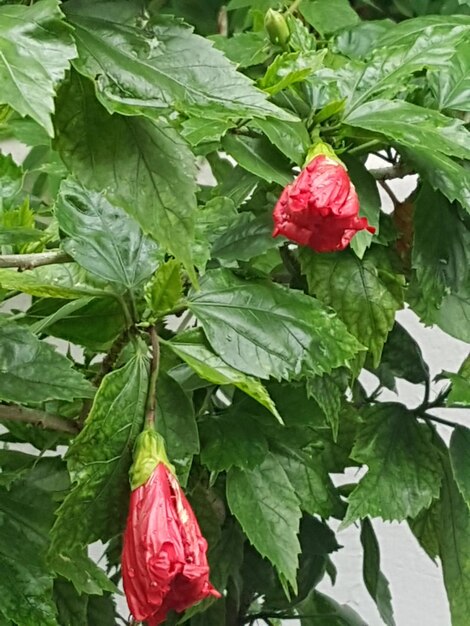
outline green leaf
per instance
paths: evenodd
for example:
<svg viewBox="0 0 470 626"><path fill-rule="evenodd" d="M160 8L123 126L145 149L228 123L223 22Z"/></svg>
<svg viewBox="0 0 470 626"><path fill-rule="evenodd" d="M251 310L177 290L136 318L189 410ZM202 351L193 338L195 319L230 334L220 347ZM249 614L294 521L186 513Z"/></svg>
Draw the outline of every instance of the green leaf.
<svg viewBox="0 0 470 626"><path fill-rule="evenodd" d="M345 389L342 389L337 379L334 375L330 376L317 376L309 378L307 382L307 388L309 396L313 397L324 413L328 423L331 427L334 439L336 440L338 436L339 424Z"/></svg>
<svg viewBox="0 0 470 626"><path fill-rule="evenodd" d="M299 7L304 18L323 36L326 34L332 33L352 25L359 21L359 17L355 11L351 7L349 0L304 0Z"/></svg>
<svg viewBox="0 0 470 626"><path fill-rule="evenodd" d="M434 89L440 110L447 109L470 112L470 44L466 40L456 47L455 53L443 69L438 73L431 77L431 84Z"/></svg>
<svg viewBox="0 0 470 626"><path fill-rule="evenodd" d="M247 171L239 166L237 166L231 171L229 176L223 176L223 180L213 191L213 200L221 196L225 197L233 202L234 207L237 208L245 202L255 191L260 181L258 177Z"/></svg>
<svg viewBox="0 0 470 626"><path fill-rule="evenodd" d="M264 33L260 32L250 32L236 33L230 38L220 35L214 35L210 38L216 48L224 53L226 57L236 64L241 68L245 68L264 63L272 55L273 51Z"/></svg>
<svg viewBox="0 0 470 626"><path fill-rule="evenodd" d="M450 442L449 451L453 474L457 485L462 496L470 509L470 429L463 426L457 426L453 431Z"/></svg>
<svg viewBox="0 0 470 626"><path fill-rule="evenodd" d="M141 117L128 117L108 114L95 98L92 84L77 75L72 75L71 79L61 90L58 100L58 112L56 116L57 141L56 146L68 168L84 186L105 193L106 198L113 204L123 208L139 223L145 233L149 234L188 266L190 265L190 244L194 232L195 189L195 168L194 157L186 144L172 127L162 120L155 122Z"/></svg>
<svg viewBox="0 0 470 626"><path fill-rule="evenodd" d="M369 519L365 518L361 524L361 543L364 551L363 564L363 576L366 587L370 595L376 604L380 614L384 622L387 626L395 626L395 621L393 615L393 611L388 581L380 569L380 549L374 529Z"/></svg>
<svg viewBox="0 0 470 626"><path fill-rule="evenodd" d="M320 51L294 52L287 52L277 56L273 62L267 69L265 74L260 81L260 85L269 95L274 95L283 90L299 82L303 82L309 75L322 68L326 52L324 49Z"/></svg>
<svg viewBox="0 0 470 626"><path fill-rule="evenodd" d="M439 537L440 553L446 590L449 599L452 621L452 626L466 626L470 612L470 517L469 510L454 481L450 467L446 461L444 465L445 476L442 484L440 514L440 533Z"/></svg>
<svg viewBox="0 0 470 626"><path fill-rule="evenodd" d="M250 123L250 126L254 127L262 131L273 145L277 147L282 153L299 166L303 165L307 152L311 142L308 132L303 122L288 122L268 117L262 120L258 119Z"/></svg>
<svg viewBox="0 0 470 626"><path fill-rule="evenodd" d="M359 212L359 216L367 218L369 224L376 229L376 237L379 233L379 222L381 205L381 201L376 182L365 166L357 159L345 156L343 159L347 167L349 176L356 189L358 195L360 207ZM369 231L364 230L358 232L351 241L351 247L359 258L362 259L366 250L370 247L373 236Z"/></svg>
<svg viewBox="0 0 470 626"><path fill-rule="evenodd" d="M218 142L221 138L234 125L231 121L216 120L193 117L183 122L182 126L181 135L188 141L191 146L196 146L202 143Z"/></svg>
<svg viewBox="0 0 470 626"><path fill-rule="evenodd" d="M102 595L105 590L114 593L118 592L116 586L109 580L104 571L95 564L86 554L86 549L76 546L66 554L55 550L48 554L48 564L59 575L72 582L78 593Z"/></svg>
<svg viewBox="0 0 470 626"><path fill-rule="evenodd" d="M297 537L301 513L295 492L278 458L272 454L268 454L261 465L251 470L245 471L233 467L227 474L227 498L230 509L240 523L249 540L260 554L269 559L276 569L284 586L290 585L296 593L296 575L300 545Z"/></svg>
<svg viewBox="0 0 470 626"><path fill-rule="evenodd" d="M24 174L21 168L14 161L10 155L4 155L0 153L0 207L9 206L14 198L20 191L23 185ZM0 224L5 227L5 215L4 214L0 216ZM0 237L3 237L3 227L0 233Z"/></svg>
<svg viewBox="0 0 470 626"><path fill-rule="evenodd" d="M50 497L41 490L25 481L19 481L8 491L0 487L0 592L2 600L0 604L0 617L15 624L45 626L57 626L55 606L52 597L52 577L46 566L45 555L48 544L48 534L53 517L53 504Z"/></svg>
<svg viewBox="0 0 470 626"><path fill-rule="evenodd" d="M459 292L445 296L441 304L440 308L433 312L432 316L425 320L427 323L436 324L447 333L465 342L470 342L470 284Z"/></svg>
<svg viewBox="0 0 470 626"><path fill-rule="evenodd" d="M103 379L84 427L67 452L67 462L73 483L72 489L58 510L58 516L52 531L51 556L62 555L69 558L75 549L100 539L104 541L121 532L126 513L126 504L129 491L128 472L132 459L133 444L142 427L148 386L147 364L142 357L136 356L120 369L110 373ZM80 518L80 524L75 523Z"/></svg>
<svg viewBox="0 0 470 626"><path fill-rule="evenodd" d="M58 0L41 0L29 6L0 6L0 82L2 86L0 102L8 104L22 116L29 115L43 127L49 135L53 135L51 116L54 110L54 100L55 88L64 75L69 66L69 61L77 55L71 34L71 29L62 21L63 15L59 7Z"/></svg>
<svg viewBox="0 0 470 626"><path fill-rule="evenodd" d="M279 446L279 450L276 455L296 492L302 510L313 515L318 515L326 519L332 516L340 516L342 511L342 504L333 484L320 459L302 451L284 446Z"/></svg>
<svg viewBox="0 0 470 626"><path fill-rule="evenodd" d="M200 430L202 446L201 453L201 461L209 470L218 472L236 467L247 470L252 469L261 464L268 453L268 444L259 424L250 417L233 411L229 411L219 416L212 416L204 420L200 425Z"/></svg>
<svg viewBox="0 0 470 626"><path fill-rule="evenodd" d="M0 486L8 489L11 484L23 477L26 472L32 467L37 460L37 456L25 453L18 450L0 449Z"/></svg>
<svg viewBox="0 0 470 626"><path fill-rule="evenodd" d="M393 327L396 311L403 307L403 278L395 273L388 258L379 247L366 253L362 261L349 252L330 254L316 254L306 249L301 252L302 270L306 275L309 286L309 291L325 304L333 308L352 334L358 338L370 351L375 367L379 364L383 347L389 331Z"/></svg>
<svg viewBox="0 0 470 626"><path fill-rule="evenodd" d="M112 594L107 594L102 596L92 596L88 598L87 626L116 626L116 609Z"/></svg>
<svg viewBox="0 0 470 626"><path fill-rule="evenodd" d="M292 180L292 176L289 163L285 158L268 140L263 137L258 138L239 135L228 135L222 139L223 149L242 167L253 174L269 182L275 182L283 186L289 184Z"/></svg>
<svg viewBox="0 0 470 626"><path fill-rule="evenodd" d="M343 55L353 59L362 60L369 57L371 50L376 47L377 41L395 25L390 19L384 19L382 20L372 20L362 21L344 30L335 37L334 44L335 50Z"/></svg>
<svg viewBox="0 0 470 626"><path fill-rule="evenodd" d="M457 374L447 373L447 377L452 381L450 392L447 398L447 406L470 406L470 356L468 356L461 366Z"/></svg>
<svg viewBox="0 0 470 626"><path fill-rule="evenodd" d="M458 292L461 287L466 284L470 277L470 232L458 214L457 207L453 206L439 193L433 191L429 185L424 185L421 189L415 205L414 220L414 240L412 262L425 306L431 309L438 309L445 294ZM439 237L434 236L439 231Z"/></svg>
<svg viewBox="0 0 470 626"><path fill-rule="evenodd" d="M188 306L201 323L212 348L227 364L243 372L262 378L295 378L329 371L347 362L360 348L360 344L348 334L341 322L335 318L314 299L300 292L264 282L245 281L236 277L227 270L214 270L206 274L201 284L201 290L192 294Z"/></svg>
<svg viewBox="0 0 470 626"><path fill-rule="evenodd" d="M228 365L210 349L202 334L197 331L190 331L176 337L166 344L202 378L216 385L234 385L253 398L271 412L280 422L283 422L268 392L258 379L252 378Z"/></svg>
<svg viewBox="0 0 470 626"><path fill-rule="evenodd" d="M192 247L193 258L196 265L200 270L205 268L211 257L211 249L212 245L219 235L226 232L230 232L231 227L238 215L234 205L234 201L227 197L219 196L213 198L207 202L205 206L199 207L196 214L195 231L195 240Z"/></svg>
<svg viewBox="0 0 470 626"><path fill-rule="evenodd" d="M181 299L183 295L183 287L181 273L181 266L176 260L171 259L160 266L154 276L145 288L145 300L153 315L157 319L169 313L177 304Z"/></svg>
<svg viewBox="0 0 470 626"><path fill-rule="evenodd" d="M368 466L368 472L349 496L349 505L343 525L346 526L358 519L362 519L368 515L386 520L403 520L409 517L414 517L424 508L428 508L433 499L438 497L442 474L437 451L431 443L428 430L417 422L415 417L403 405L396 403L381 403L367 411L364 422L360 427L351 457Z"/></svg>
<svg viewBox="0 0 470 626"><path fill-rule="evenodd" d="M113 282L123 288L132 289L152 274L157 265L157 247L155 243L143 235L139 225L121 209L109 203L102 193L88 191L70 178L61 183L55 211L60 229L69 237L66 241L64 247L67 253L86 270L103 280Z"/></svg>
<svg viewBox="0 0 470 626"><path fill-rule="evenodd" d="M38 241L41 239L42 235L41 231L28 228L14 228L4 229L0 227L0 245L10 245L14 246L20 244Z"/></svg>
<svg viewBox="0 0 470 626"><path fill-rule="evenodd" d="M169 459L176 466L181 482L185 484L192 460L193 455L199 452L199 440L193 405L178 382L162 371L158 378L156 398L156 429L164 438Z"/></svg>
<svg viewBox="0 0 470 626"><path fill-rule="evenodd" d="M446 116L436 111L402 101L374 100L356 108L347 115L344 122L351 126L382 134L401 145L406 146L412 154L415 146L421 147L425 146L427 151L440 153L465 159L470 159L470 133L461 121Z"/></svg>
<svg viewBox="0 0 470 626"><path fill-rule="evenodd" d="M139 28L126 24L119 24L112 14L108 15L109 3L100 3L91 16L88 3L71 2L64 8L74 29L79 57L74 64L80 73L92 79L99 76L97 83L98 95L109 110L132 114L143 112L151 116L160 113L169 113L172 108L189 113L217 119L239 117L263 117L273 115L282 119L292 119L290 115L267 101L262 93L256 89L248 78L237 72L234 65L206 39L194 34L191 28L178 21L163 17L150 21L147 28Z"/></svg>
<svg viewBox="0 0 470 626"><path fill-rule="evenodd" d="M316 626L321 623L321 626L367 626L366 622L351 608L346 605L341 605L331 598L317 591L313 591L304 603L303 601L299 611L301 626Z"/></svg>
<svg viewBox="0 0 470 626"><path fill-rule="evenodd" d="M0 398L7 401L21 403L42 402L53 399L66 400L73 398L93 398L94 390L91 384L84 378L82 374L72 368L72 362L68 359L55 351L52 346L40 340L33 334L23 327L8 323L0 325Z"/></svg>
<svg viewBox="0 0 470 626"><path fill-rule="evenodd" d="M212 246L211 253L211 257L224 261L248 261L268 251L279 247L282 243L282 239L272 237L273 225L272 216L268 214L257 217L247 211L239 215L222 234L217 237Z"/></svg>
<svg viewBox="0 0 470 626"><path fill-rule="evenodd" d="M407 520L411 530L423 549L434 562L436 558L439 554L440 515L440 502L434 499L430 507L421 511L414 519Z"/></svg>
<svg viewBox="0 0 470 626"><path fill-rule="evenodd" d="M72 584L63 578L59 578L54 581L54 600L57 606L58 622L61 626L82 626L87 623L87 616L88 596L84 595L79 595Z"/></svg>

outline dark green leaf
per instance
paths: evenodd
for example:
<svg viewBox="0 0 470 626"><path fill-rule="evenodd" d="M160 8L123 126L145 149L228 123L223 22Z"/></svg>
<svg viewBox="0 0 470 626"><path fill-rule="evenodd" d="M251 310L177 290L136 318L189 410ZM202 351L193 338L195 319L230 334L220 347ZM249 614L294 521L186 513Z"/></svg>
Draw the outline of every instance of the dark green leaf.
<svg viewBox="0 0 470 626"><path fill-rule="evenodd" d="M23 477L23 476L34 464L37 460L37 456L25 453L18 450L0 449L0 486L2 487L9 488L11 484Z"/></svg>
<svg viewBox="0 0 470 626"><path fill-rule="evenodd" d="M323 626L368 626L357 613L353 609L346 605L341 605L331 598L317 591L313 591L311 595L303 602L299 611L301 626L316 626L320 624Z"/></svg>
<svg viewBox="0 0 470 626"><path fill-rule="evenodd" d="M301 3L300 10L304 18L323 36L328 33L332 33L352 25L359 21L359 17L355 11L351 7L349 0L305 0Z"/></svg>
<svg viewBox="0 0 470 626"><path fill-rule="evenodd" d="M414 519L408 519L408 523L419 544L434 562L439 555L440 516L440 502L434 499L430 507L421 511Z"/></svg>
<svg viewBox="0 0 470 626"><path fill-rule="evenodd" d="M241 469L252 469L261 464L268 453L268 444L259 424L249 416L245 416L234 411L230 411L223 415L210 417L201 422L200 429L202 446L201 457L201 462L212 471L222 471L237 467Z"/></svg>
<svg viewBox="0 0 470 626"><path fill-rule="evenodd" d="M54 581L54 600L57 606L58 618L58 623L62 626L84 626L87 622L87 616L88 596L79 594L71 583L61 577Z"/></svg>
<svg viewBox="0 0 470 626"><path fill-rule="evenodd" d="M202 334L196 331L183 334L166 344L202 378L216 385L234 385L253 398L265 407L278 419L282 421L273 402L264 386L256 379L252 378L228 365L210 349Z"/></svg>
<svg viewBox="0 0 470 626"><path fill-rule="evenodd" d="M55 211L60 229L69 237L64 246L67 253L86 270L103 280L115 283L120 287L131 289L137 286L153 272L157 265L157 246L153 241L143 235L139 225L121 209L109 203L102 193L88 191L71 179L67 179L61 184Z"/></svg>
<svg viewBox="0 0 470 626"><path fill-rule="evenodd" d="M326 54L325 50L320 51L294 52L287 52L277 56L273 62L268 68L264 76L260 81L260 86L272 96L283 90L299 82L305 81L308 76L321 68Z"/></svg>
<svg viewBox="0 0 470 626"><path fill-rule="evenodd" d="M365 518L362 522L361 527L361 543L364 551L363 564L363 576L366 587L369 593L376 604L380 614L384 622L387 626L395 626L389 583L380 568L380 549L374 529L369 519Z"/></svg>
<svg viewBox="0 0 470 626"><path fill-rule="evenodd" d="M260 181L258 177L247 171L240 166L236 166L228 175L223 176L223 180L213 191L213 197L216 199L221 196L227 198L233 202L235 208L237 208L245 202L255 191Z"/></svg>
<svg viewBox="0 0 470 626"><path fill-rule="evenodd" d="M431 77L432 84L436 92L436 95L440 109L451 109L461 111L470 111L470 45L467 40L456 47L455 53L444 68L435 76Z"/></svg>
<svg viewBox="0 0 470 626"><path fill-rule="evenodd" d="M449 451L452 468L455 480L461 494L470 509L470 429L463 426L458 426L453 431L450 442Z"/></svg>
<svg viewBox="0 0 470 626"><path fill-rule="evenodd" d="M125 209L140 225L145 233L149 234L186 264L190 264L190 245L193 235L194 210L196 206L195 191L195 170L194 157L185 143L174 129L162 120L155 122L144 118L111 115L97 102L91 83L77 75L73 75L71 80L63 87L59 95L56 127L58 136L57 147L68 168L84 186L104 192L110 202Z"/></svg>
<svg viewBox="0 0 470 626"><path fill-rule="evenodd" d="M237 161L240 166L259 177L269 182L276 182L281 185L284 186L290 183L292 179L289 162L285 158L267 139L261 137L257 138L240 135L227 135L222 141L222 145L224 150Z"/></svg>
<svg viewBox="0 0 470 626"><path fill-rule="evenodd" d="M202 143L218 142L221 138L234 124L231 121L215 120L193 117L183 122L181 134L192 146L196 146Z"/></svg>
<svg viewBox="0 0 470 626"><path fill-rule="evenodd" d="M360 345L345 329L342 323L336 319L314 299L299 292L268 283L243 281L224 269L207 272L202 282L200 291L192 294L189 307L200 321L214 351L227 363L236 369L261 378L297 378L303 375L316 374L329 371L345 363L360 349Z"/></svg>
<svg viewBox="0 0 470 626"><path fill-rule="evenodd" d="M233 64L207 40L193 33L191 28L180 22L163 18L149 23L147 29L120 24L108 13L107 8L111 3L99 3L94 15L90 15L88 3L70 2L65 8L68 18L74 27L79 57L74 66L83 74L92 79L98 76L98 95L109 109L130 114L143 111L152 116L157 112L166 113L173 108L214 118L247 117L272 115L289 120L289 115L268 102L262 93L256 89L248 78L237 72Z"/></svg>
<svg viewBox="0 0 470 626"><path fill-rule="evenodd" d="M294 490L279 460L275 455L269 454L260 466L248 471L232 468L227 474L227 497L230 509L240 523L249 540L261 555L268 558L276 569L285 588L289 585L296 591L296 575L300 546L297 535L301 513Z"/></svg>
<svg viewBox="0 0 470 626"><path fill-rule="evenodd" d="M470 356L465 359L457 374L447 373L448 378L452 381L451 389L447 399L447 406L470 406Z"/></svg>
<svg viewBox="0 0 470 626"><path fill-rule="evenodd" d="M152 279L145 288L145 298L153 316L157 318L162 317L170 312L177 304L183 296L183 287L181 273L181 266L176 260L172 259L160 266Z"/></svg>
<svg viewBox="0 0 470 626"><path fill-rule="evenodd" d="M243 68L264 63L273 54L272 47L263 32L245 32L243 33L235 33L232 37L228 38L222 35L215 35L211 37L215 47L223 52L227 58L235 63L241 68Z"/></svg>
<svg viewBox="0 0 470 626"><path fill-rule="evenodd" d="M428 430L417 422L413 414L402 405L397 403L382 403L368 410L364 422L360 427L351 457L368 466L368 472L361 480L349 497L349 505L344 522L345 526L360 518L378 516L385 520L403 520L409 517L415 517L423 508L427 508L438 495L442 475L438 453L431 443Z"/></svg>
<svg viewBox="0 0 470 626"><path fill-rule="evenodd" d="M116 626L116 618L115 603L111 594L106 594L102 596L92 596L88 598L87 626Z"/></svg>
<svg viewBox="0 0 470 626"><path fill-rule="evenodd" d="M234 203L230 198L219 196L212 198L204 207L199 207L196 214L195 233L195 240L192 248L193 258L196 265L200 270L204 269L211 256L211 249L212 245L219 235L225 232L230 232L231 227L238 215ZM227 181L232 177L228 176ZM251 175L246 172L249 177Z"/></svg>
<svg viewBox="0 0 470 626"><path fill-rule="evenodd" d="M250 125L261 130L276 147L293 162L302 167L309 147L311 143L309 135L303 122L288 122L267 117L269 118L254 120Z"/></svg>
<svg viewBox="0 0 470 626"><path fill-rule="evenodd" d="M313 397L323 411L332 431L335 441L338 435L340 416L343 402L344 392L334 375L330 376L325 375L323 376L317 376L309 378L307 382L307 388L309 396Z"/></svg>
<svg viewBox="0 0 470 626"><path fill-rule="evenodd" d="M0 153L0 207L10 206L9 205L16 194L18 194L22 187L24 175L22 169L14 161L10 155L4 155ZM0 215L0 226L6 226L4 222L5 215ZM0 237L3 237L3 227L0 230ZM2 10L0 6L0 12Z"/></svg>
<svg viewBox="0 0 470 626"><path fill-rule="evenodd" d="M72 490L60 507L52 533L51 556L62 555L66 560L76 548L100 539L105 541L120 532L126 515L126 504L129 491L127 474L131 463L134 440L142 428L148 385L148 375L146 361L137 355L123 367L107 375L100 386L84 428L67 451L67 462L73 483ZM75 523L80 518L80 524Z"/></svg>
<svg viewBox="0 0 470 626"><path fill-rule="evenodd" d="M72 368L72 361L56 352L52 346L42 341L23 327L8 323L0 326L0 399L18 403L39 402L54 399L70 400L72 398L80 398L93 397L94 391L92 385L84 378L82 374Z"/></svg>
<svg viewBox="0 0 470 626"><path fill-rule="evenodd" d="M425 321L428 323L432 323L436 324L447 333L465 342L470 342L470 284L459 292L454 294L446 295L443 300L440 307Z"/></svg>
<svg viewBox="0 0 470 626"><path fill-rule="evenodd" d="M324 304L332 306L349 330L353 334L370 350L375 366L379 365L382 349L388 334L394 323L396 311L403 307L403 276L395 274L387 255L379 248L368 251L361 262L354 254L346 252L331 254L316 254L306 249L302 251L301 260L303 272L306 274L310 292L318 297Z"/></svg>
<svg viewBox="0 0 470 626"><path fill-rule="evenodd" d="M342 31L335 39L335 47L338 52L350 58L362 60L368 57L380 37L389 31L395 25L392 21L388 19L382 20L372 20L362 21Z"/></svg>
<svg viewBox="0 0 470 626"><path fill-rule="evenodd" d="M52 137L53 133L51 117L54 107L54 90L68 68L70 59L77 56L70 29L62 20L63 15L56 0L41 0L29 6L16 5L0 7L0 82L2 86L0 102L8 104L23 116L29 115L41 125Z"/></svg>
<svg viewBox="0 0 470 626"><path fill-rule="evenodd" d="M102 595L105 590L116 594L117 589L113 583L108 578L103 570L96 565L94 561L89 558L86 553L86 549L76 546L66 555L55 550L48 555L48 563L55 572L73 583L74 586L78 593Z"/></svg>

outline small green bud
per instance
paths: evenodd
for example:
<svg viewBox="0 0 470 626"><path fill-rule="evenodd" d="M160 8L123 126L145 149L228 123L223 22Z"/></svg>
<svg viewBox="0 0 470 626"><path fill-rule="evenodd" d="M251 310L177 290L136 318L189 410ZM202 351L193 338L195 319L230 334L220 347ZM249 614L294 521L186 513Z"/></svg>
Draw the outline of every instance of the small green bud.
<svg viewBox="0 0 470 626"><path fill-rule="evenodd" d="M169 461L166 453L164 440L161 435L152 428L146 428L136 439L134 450L134 461L129 473L131 489L134 490L146 483L159 463L163 463L175 474L174 468Z"/></svg>
<svg viewBox="0 0 470 626"><path fill-rule="evenodd" d="M283 15L279 12L269 8L265 15L264 24L265 29L271 42L276 45L285 46L289 40L290 36L290 29Z"/></svg>
<svg viewBox="0 0 470 626"><path fill-rule="evenodd" d="M317 156L322 155L330 158L342 164L341 160L338 157L330 145L322 141L319 141L312 146L311 146L307 154L306 161L305 159L304 168L312 160Z"/></svg>

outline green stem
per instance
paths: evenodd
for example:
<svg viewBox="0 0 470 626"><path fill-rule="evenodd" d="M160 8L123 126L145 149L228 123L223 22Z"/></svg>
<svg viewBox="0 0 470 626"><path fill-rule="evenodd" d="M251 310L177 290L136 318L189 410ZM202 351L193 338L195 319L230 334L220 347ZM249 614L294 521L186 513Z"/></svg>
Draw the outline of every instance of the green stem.
<svg viewBox="0 0 470 626"><path fill-rule="evenodd" d="M430 421L434 422L453 428L455 428L459 426L459 424L446 419L431 415L430 416L428 413L424 413L417 416L427 421Z"/></svg>
<svg viewBox="0 0 470 626"><path fill-rule="evenodd" d="M348 154L359 154L365 150L368 151L369 148L376 146L381 144L382 142L378 140L372 140L355 147L354 147L347 151Z"/></svg>
<svg viewBox="0 0 470 626"><path fill-rule="evenodd" d="M148 391L146 413L146 426L149 428L154 428L156 415L156 386L159 372L160 362L160 345L155 326L150 327L150 335L152 350L152 357L150 371L150 375Z"/></svg>
<svg viewBox="0 0 470 626"><path fill-rule="evenodd" d="M288 7L284 13L284 15L287 15L295 13L299 7L302 1L303 0L294 0L290 6Z"/></svg>

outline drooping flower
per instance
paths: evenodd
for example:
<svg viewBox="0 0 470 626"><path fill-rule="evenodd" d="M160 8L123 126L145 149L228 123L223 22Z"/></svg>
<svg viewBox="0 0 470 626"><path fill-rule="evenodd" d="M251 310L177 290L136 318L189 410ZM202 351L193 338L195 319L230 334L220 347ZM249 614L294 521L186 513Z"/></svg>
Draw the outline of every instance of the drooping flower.
<svg viewBox="0 0 470 626"><path fill-rule="evenodd" d="M207 543L201 533L196 517L182 490L166 455L163 440L154 430L145 430L138 438L134 465L131 471L131 485L132 489L122 557L122 570L124 589L130 610L135 620L144 622L149 626L156 626L164 622L170 609L180 612L210 596L221 597L209 581L209 568L206 555Z"/></svg>
<svg viewBox="0 0 470 626"><path fill-rule="evenodd" d="M369 225L366 217L359 217L359 200L354 186L350 180L345 168L339 161L324 154L317 154L301 172L294 182L284 189L275 207L273 215L275 227L272 236L282 235L301 245L307 246L318 252L332 252L342 250L349 244L356 232L364 229L374 234L375 228Z"/></svg>

